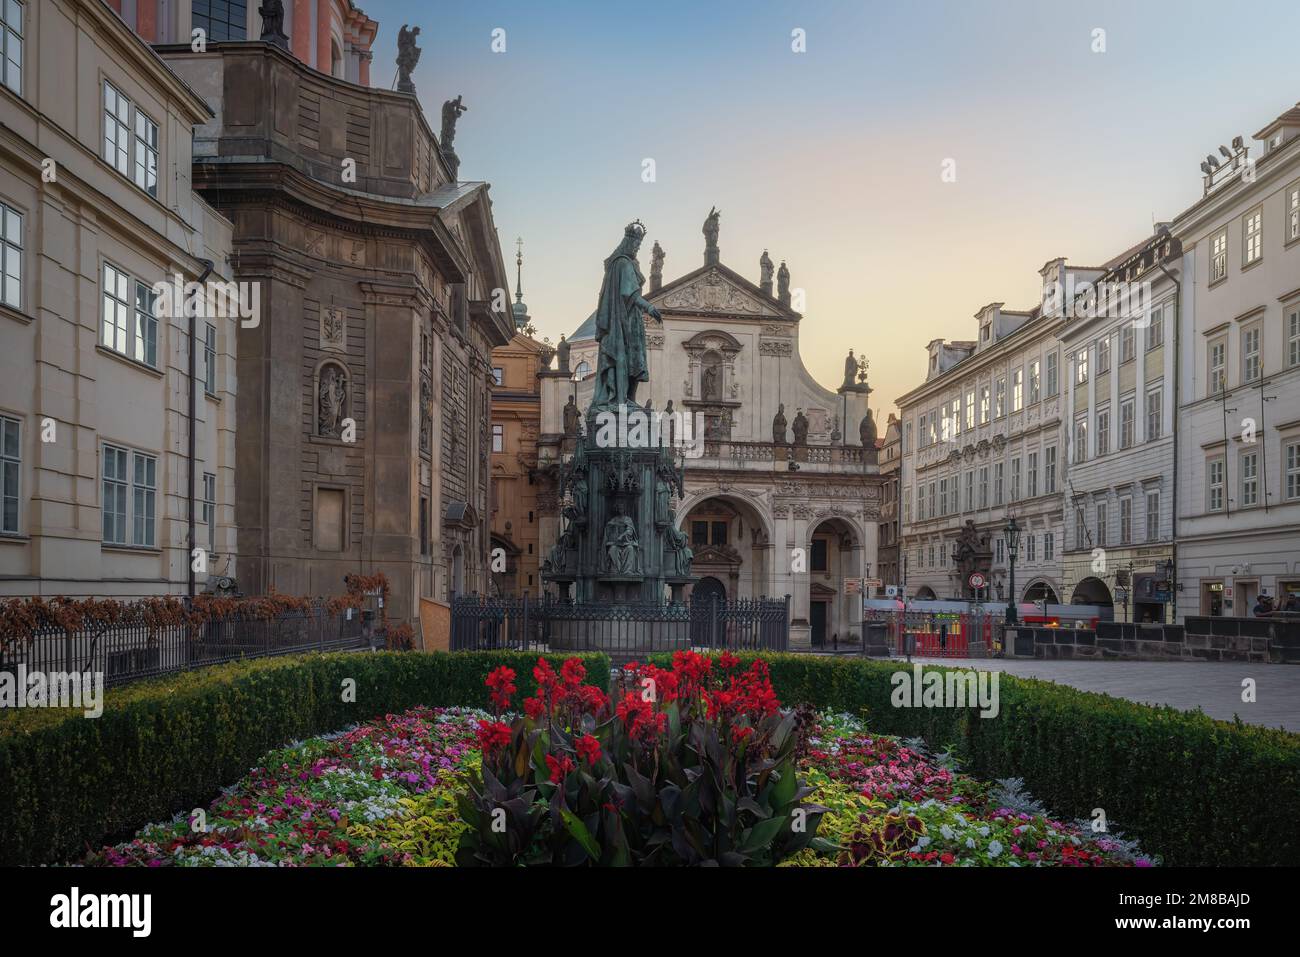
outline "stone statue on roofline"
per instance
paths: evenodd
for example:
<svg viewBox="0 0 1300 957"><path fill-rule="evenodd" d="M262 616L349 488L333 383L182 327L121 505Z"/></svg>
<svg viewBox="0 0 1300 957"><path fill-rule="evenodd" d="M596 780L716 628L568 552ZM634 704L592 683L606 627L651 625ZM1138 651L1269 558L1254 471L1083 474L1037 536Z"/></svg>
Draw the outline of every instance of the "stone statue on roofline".
<svg viewBox="0 0 1300 957"><path fill-rule="evenodd" d="M414 94L416 91L411 76L420 58L422 50L416 46L416 40L420 32L420 28L403 25L399 31L397 40L398 50L396 61L398 72L396 87L399 92Z"/></svg>

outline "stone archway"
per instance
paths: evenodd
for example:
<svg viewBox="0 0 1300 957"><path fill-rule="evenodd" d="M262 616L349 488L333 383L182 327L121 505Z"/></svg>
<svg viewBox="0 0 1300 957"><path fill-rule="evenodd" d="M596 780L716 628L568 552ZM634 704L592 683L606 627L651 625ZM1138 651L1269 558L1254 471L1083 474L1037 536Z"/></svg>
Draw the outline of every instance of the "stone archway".
<svg viewBox="0 0 1300 957"><path fill-rule="evenodd" d="M1080 605L1093 605L1109 607L1113 606L1113 598L1109 588L1102 580L1095 577L1087 577L1076 584L1071 600L1071 604Z"/></svg>
<svg viewBox="0 0 1300 957"><path fill-rule="evenodd" d="M726 597L732 599L758 598L772 594L771 540L767 519L756 504L732 493L721 493L716 491L688 494L676 511L677 526L687 535L693 552L692 575L698 580L710 575L723 584Z"/></svg>
<svg viewBox="0 0 1300 957"><path fill-rule="evenodd" d="M1056 588L1046 579L1035 579L1028 584L1023 593L1022 601L1029 602L1046 601L1047 604L1060 604Z"/></svg>
<svg viewBox="0 0 1300 957"><path fill-rule="evenodd" d="M808 540L806 544L809 636L813 647L830 646L857 636L861 622L860 600L856 590L850 594L845 579L859 579L865 576L863 537L852 522L842 516L827 516L809 523Z"/></svg>

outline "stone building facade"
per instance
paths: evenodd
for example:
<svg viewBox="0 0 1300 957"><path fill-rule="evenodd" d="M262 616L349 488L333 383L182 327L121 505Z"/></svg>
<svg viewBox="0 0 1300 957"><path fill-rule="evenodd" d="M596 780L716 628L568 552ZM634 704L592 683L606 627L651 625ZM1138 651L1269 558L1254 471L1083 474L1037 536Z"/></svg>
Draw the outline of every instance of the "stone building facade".
<svg viewBox="0 0 1300 957"><path fill-rule="evenodd" d="M207 104L165 67L150 48L101 0L10 2L5 11L8 63L0 73L0 445L0 595L131 596L187 593L191 586L191 546L204 549L208 573L196 572L192 587L203 591L209 574L236 574L234 521L236 316L205 309L191 338L190 318L160 299L160 284L196 281L210 261L212 282L230 279L231 224L190 187L191 130L212 118ZM190 375L191 343L196 353L195 376ZM189 456L191 412L195 455Z"/></svg>
<svg viewBox="0 0 1300 957"><path fill-rule="evenodd" d="M414 95L368 88L323 74L270 43L215 43L199 54L186 47L160 47L169 65L211 105L214 117L195 130L194 186L234 222L234 274L259 288L264 322L240 331L236 517L240 530L240 584L245 592L337 593L345 574L385 572L393 586L389 614L397 620L415 620L419 598L487 590L491 350L509 340L508 287L486 183L457 181Z"/></svg>
<svg viewBox="0 0 1300 957"><path fill-rule="evenodd" d="M1206 174L1204 196L1174 220L1171 233L1181 242L1182 343L1179 352L1177 483L1177 598L1179 615L1251 616L1262 592L1276 599L1300 594L1300 108L1298 104L1254 134L1256 158L1242 141L1233 144L1228 161Z"/></svg>
<svg viewBox="0 0 1300 957"><path fill-rule="evenodd" d="M655 410L691 414L700 442L698 457L685 457L685 496L674 503L677 526L690 538L694 556L689 600L791 596L791 643L796 647L821 646L859 633L860 608L845 579L861 579L875 563L882 496L874 421L867 425L869 387L859 380L857 359L836 391L814 381L799 357L799 329L805 320L793 307L787 269L774 295L771 263L765 255L756 284L724 265L715 249L706 249L704 265L665 284L652 251L646 298L661 311L664 321L647 323L649 381L637 394ZM573 394L577 408L586 409L591 400L597 347L591 318L567 338L568 364L543 376L539 460L545 469L566 454L564 409ZM543 547L549 549L559 533L558 507L542 525Z"/></svg>
<svg viewBox="0 0 1300 957"><path fill-rule="evenodd" d="M878 534L878 564L872 576L881 582L873 594L880 596L889 586L900 587L904 581L899 541L900 501L901 488L899 478L901 463L902 435L901 423L892 411L888 417L883 437L879 440L880 446L879 466L882 479L882 503Z"/></svg>
<svg viewBox="0 0 1300 957"><path fill-rule="evenodd" d="M1022 532L1015 570L1015 601L1059 600L1061 593L1062 499L1065 452L1061 351L1058 339L1064 310L1050 301L1046 290L1100 275L1103 269L1076 269L1057 258L1039 270L1044 293L1037 305L1025 311L1005 310L1002 303L988 304L975 315L977 335L975 340L929 343L926 382L897 399L902 427L900 479L901 515L900 544L908 598L975 598L968 573L980 570L988 583L985 598L1011 600L1011 561L1005 529L1013 514Z"/></svg>

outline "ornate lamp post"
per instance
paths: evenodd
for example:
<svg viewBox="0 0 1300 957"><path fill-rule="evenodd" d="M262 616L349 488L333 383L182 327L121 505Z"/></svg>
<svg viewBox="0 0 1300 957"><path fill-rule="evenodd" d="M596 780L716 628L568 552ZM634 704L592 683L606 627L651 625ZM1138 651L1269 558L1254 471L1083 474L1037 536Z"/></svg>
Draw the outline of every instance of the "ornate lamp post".
<svg viewBox="0 0 1300 957"><path fill-rule="evenodd" d="M1006 615L1006 623L1012 625L1018 624L1018 617L1016 603L1015 564L1018 553L1020 530L1013 515L1004 530L1006 535L1010 564L1008 604Z"/></svg>

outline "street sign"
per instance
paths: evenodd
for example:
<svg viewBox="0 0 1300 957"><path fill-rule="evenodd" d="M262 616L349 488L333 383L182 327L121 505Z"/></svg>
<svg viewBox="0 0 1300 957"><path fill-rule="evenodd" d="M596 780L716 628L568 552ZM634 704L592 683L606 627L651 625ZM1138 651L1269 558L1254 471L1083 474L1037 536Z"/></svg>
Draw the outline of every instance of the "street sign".
<svg viewBox="0 0 1300 957"><path fill-rule="evenodd" d="M892 598L897 597L899 593L899 587L894 585L890 585L885 587L886 596Z"/></svg>
<svg viewBox="0 0 1300 957"><path fill-rule="evenodd" d="M882 586L882 580L878 578L866 578L865 580L857 578L844 578L844 590L846 594L858 594L860 586L865 585L865 589L869 592Z"/></svg>
<svg viewBox="0 0 1300 957"><path fill-rule="evenodd" d="M968 577L968 584L972 589L976 590L984 588L987 584L987 578L981 573L977 571L971 573Z"/></svg>

